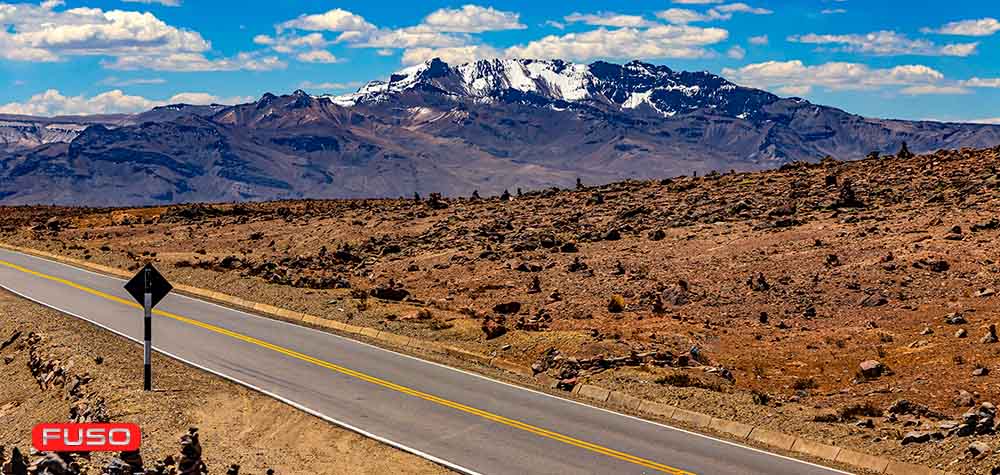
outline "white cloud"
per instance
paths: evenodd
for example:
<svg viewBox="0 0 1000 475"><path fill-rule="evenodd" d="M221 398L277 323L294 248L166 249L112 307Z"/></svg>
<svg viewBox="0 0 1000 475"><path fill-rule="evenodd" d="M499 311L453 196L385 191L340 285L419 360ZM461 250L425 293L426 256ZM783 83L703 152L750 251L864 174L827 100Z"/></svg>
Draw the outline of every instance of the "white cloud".
<svg viewBox="0 0 1000 475"><path fill-rule="evenodd" d="M374 30L375 26L370 23L361 16L345 10L338 8L321 14L303 15L293 20L287 21L279 25L279 31L286 29L297 29L311 31L320 31L349 32L353 31L362 32Z"/></svg>
<svg viewBox="0 0 1000 475"><path fill-rule="evenodd" d="M565 24L555 21L552 20L548 20L543 24L560 30L564 30L565 28Z"/></svg>
<svg viewBox="0 0 1000 475"><path fill-rule="evenodd" d="M186 58L188 63L203 65L214 63L233 63L227 60L210 59L204 55L211 50L211 44L197 32L169 25L151 13L93 8L75 8L57 11L63 2L56 0L37 5L0 3L0 58L16 61L49 62L62 61L75 56L109 56L112 61L101 61L107 65L129 64L132 69L144 69L143 62L153 65L179 62L176 58ZM195 70L211 70L203 67ZM178 72L185 69L173 68Z"/></svg>
<svg viewBox="0 0 1000 475"><path fill-rule="evenodd" d="M797 97L804 96L810 93L812 89L812 87L808 85L798 85L796 86L788 86L780 87L774 91L776 93L783 96L795 96Z"/></svg>
<svg viewBox="0 0 1000 475"><path fill-rule="evenodd" d="M258 53L240 53L233 57L216 59L209 59L200 54L177 53L173 54L154 56L146 56L138 55L117 57L115 61L103 63L104 67L115 70L150 70L180 72L235 71L239 70L254 71L268 71L287 68L287 63L275 56L265 56Z"/></svg>
<svg viewBox="0 0 1000 475"><path fill-rule="evenodd" d="M717 7L713 7L710 11L716 11L724 13L747 13L757 15L768 15L773 14L773 11L768 9L762 8L752 7L744 3L733 3L731 4L721 5Z"/></svg>
<svg viewBox="0 0 1000 475"><path fill-rule="evenodd" d="M900 90L901 93L907 95L959 95L968 94L972 93L969 89L953 85L923 85L919 86L910 86Z"/></svg>
<svg viewBox="0 0 1000 475"><path fill-rule="evenodd" d="M1000 125L1000 117L995 118L989 118L973 119L965 120L964 122L972 123L987 124L995 124Z"/></svg>
<svg viewBox="0 0 1000 475"><path fill-rule="evenodd" d="M984 78L974 77L967 80L961 82L961 84L968 87L989 88L1000 88L1000 78Z"/></svg>
<svg viewBox="0 0 1000 475"><path fill-rule="evenodd" d="M523 28L517 13L500 11L492 8L468 5L455 9L440 9L427 16L421 24L393 29L380 27L349 11L338 9L315 15L304 15L279 25L277 36L258 35L254 42L274 48L280 47L281 37L289 30L328 31L340 33L334 41L355 48L375 48L380 55L390 55L394 51L403 50L402 59L403 64L415 64L438 56L451 65L489 57L558 58L570 60L588 60L598 58L695 58L708 57L718 54L705 47L728 39L728 31L718 28L703 28L685 25L668 25L645 19L641 16L612 13L574 13L564 19L569 22L579 22L603 27L584 32L548 36L502 50L479 42L473 34L493 30ZM716 14L726 18L736 12L763 14L770 12L740 3L718 6ZM565 24L549 21L548 25L562 29Z"/></svg>
<svg viewBox="0 0 1000 475"><path fill-rule="evenodd" d="M313 49L322 48L330 44L321 33L310 33L302 36L291 34L282 34L274 37L266 35L258 35L253 38L253 42L256 44L269 47L276 52L287 54L305 48Z"/></svg>
<svg viewBox="0 0 1000 475"><path fill-rule="evenodd" d="M466 46L440 48L415 48L405 50L402 58L402 62L407 65L418 64L434 58L439 58L451 65L457 65L481 59L490 58L501 56L500 52L491 46L481 45L468 45Z"/></svg>
<svg viewBox="0 0 1000 475"><path fill-rule="evenodd" d="M345 40L351 42L353 47L386 48L406 48L429 47L441 48L463 46L469 42L469 38L465 36L442 33L422 25L396 29L381 29L372 31L360 36L347 38L341 37Z"/></svg>
<svg viewBox="0 0 1000 475"><path fill-rule="evenodd" d="M679 8L671 8L656 13L657 17L674 24L684 24L709 20L708 19L707 14L700 13L694 10Z"/></svg>
<svg viewBox="0 0 1000 475"><path fill-rule="evenodd" d="M920 30L925 33L935 33L948 35L971 36L990 36L1000 31L1000 21L994 18L987 17L981 19L956 21L947 23L939 28L934 29L930 28L924 28Z"/></svg>
<svg viewBox="0 0 1000 475"><path fill-rule="evenodd" d="M657 17L674 24L685 24L697 22L722 21L731 19L734 13L745 13L757 15L768 15L774 12L767 9L753 7L745 3L733 3L713 7L702 13L694 10L681 8L672 8L655 13Z"/></svg>
<svg viewBox="0 0 1000 475"><path fill-rule="evenodd" d="M875 55L913 55L936 56L968 56L975 53L979 43L969 43L938 45L928 40L915 40L893 31L885 30L866 34L847 34L843 35L817 34L795 35L788 37L789 41L808 44L827 45L842 45L834 51L854 52Z"/></svg>
<svg viewBox="0 0 1000 475"><path fill-rule="evenodd" d="M820 13L825 15L838 14L844 14L848 11L847 10L842 8L837 8L833 9L823 9Z"/></svg>
<svg viewBox="0 0 1000 475"><path fill-rule="evenodd" d="M945 78L941 72L924 65L905 65L881 69L857 63L835 62L809 66L798 60L790 61L771 61L747 65L740 68L723 68L723 75L738 83L753 87L783 91L795 91L795 95L801 95L808 92L814 87L821 87L830 90L868 90L889 87L912 87L941 86ZM931 89L910 89L911 93L927 92Z"/></svg>
<svg viewBox="0 0 1000 475"><path fill-rule="evenodd" d="M600 58L698 58L711 56L711 52L703 46L719 43L728 38L728 30L716 28L703 28L681 25L661 25L647 29L624 28L612 30L602 28L581 33L571 33L561 36L551 35L525 44L508 48L505 53L507 57L538 58L547 59L556 58L569 60L582 61Z"/></svg>
<svg viewBox="0 0 1000 475"><path fill-rule="evenodd" d="M117 10L105 11L94 8L80 8L58 11L29 4L0 4L5 7L0 13L0 23L9 26L0 32L0 43L37 52L31 55L43 55L55 60L64 56L81 55L121 55L135 53L189 52L200 53L210 50L210 44L199 33L170 26L152 14ZM10 59L10 51L0 53Z"/></svg>
<svg viewBox="0 0 1000 475"><path fill-rule="evenodd" d="M164 84L168 81L162 78L143 78L121 79L114 76L110 76L98 82L97 84L118 87L123 87L139 85L155 85Z"/></svg>
<svg viewBox="0 0 1000 475"><path fill-rule="evenodd" d="M179 7L181 4L181 0L122 0L123 2L130 3L155 4L171 7Z"/></svg>
<svg viewBox="0 0 1000 475"><path fill-rule="evenodd" d="M489 31L514 30L526 29L526 26L520 23L518 13L497 10L491 7L483 7L475 5L466 5L456 9L440 9L433 12L424 19L423 24L432 29L443 32L478 33Z"/></svg>
<svg viewBox="0 0 1000 475"><path fill-rule="evenodd" d="M331 64L340 61L337 57L328 51L324 50L314 50L301 53L295 57L300 61L310 63L318 63Z"/></svg>
<svg viewBox="0 0 1000 475"><path fill-rule="evenodd" d="M739 45L735 45L729 49L726 53L727 57L734 59L743 59L746 54L746 50Z"/></svg>
<svg viewBox="0 0 1000 475"><path fill-rule="evenodd" d="M749 43L753 45L767 45L769 42L769 37L765 34L766 35L754 36L749 38Z"/></svg>
<svg viewBox="0 0 1000 475"><path fill-rule="evenodd" d="M158 106L179 103L196 104L200 105L217 103L222 104L232 104L248 102L253 98L243 97L235 97L223 98L205 93L181 93L164 100L154 100L139 96L126 95L122 90L111 90L91 97L81 96L66 96L54 88L33 96L27 101L21 103L13 102L0 106L0 113L46 116L63 115L80 115L142 112Z"/></svg>
<svg viewBox="0 0 1000 475"><path fill-rule="evenodd" d="M337 82L320 82L304 81L299 84L300 88L305 90L328 91L332 91L339 92L341 91L356 90L366 83L359 81Z"/></svg>
<svg viewBox="0 0 1000 475"><path fill-rule="evenodd" d="M628 15L611 12L600 12L592 14L585 14L574 12L563 19L569 23L582 23L590 25L616 27L625 27L644 28L654 26L658 23L646 19L639 15Z"/></svg>

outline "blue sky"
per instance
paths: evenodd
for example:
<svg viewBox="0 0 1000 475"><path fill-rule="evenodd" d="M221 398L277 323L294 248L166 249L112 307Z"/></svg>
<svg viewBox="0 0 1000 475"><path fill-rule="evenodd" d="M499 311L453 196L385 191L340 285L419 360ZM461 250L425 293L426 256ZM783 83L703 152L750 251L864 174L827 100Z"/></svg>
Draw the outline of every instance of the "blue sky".
<svg viewBox="0 0 1000 475"><path fill-rule="evenodd" d="M741 83L875 117L1000 122L1000 11L993 1L969 0L934 1L806 0L668 0L617 2L564 2L514 1L474 3L461 2L192 0L52 0L41 2L0 4L0 112L42 114L133 112L168 102L243 102L267 92L287 93L300 87L312 93L342 93L414 63L438 56L452 63L497 56L560 58L579 62L643 60L685 70L707 70Z"/></svg>

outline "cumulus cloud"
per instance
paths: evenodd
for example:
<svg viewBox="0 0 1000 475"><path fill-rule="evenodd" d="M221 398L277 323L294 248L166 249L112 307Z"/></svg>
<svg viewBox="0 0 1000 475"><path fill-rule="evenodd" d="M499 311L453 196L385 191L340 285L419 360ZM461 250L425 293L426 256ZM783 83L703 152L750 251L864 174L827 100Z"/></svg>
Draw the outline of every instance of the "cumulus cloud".
<svg viewBox="0 0 1000 475"><path fill-rule="evenodd" d="M114 76L110 76L98 82L98 84L102 85L118 87L123 87L139 85L154 85L165 84L166 80L162 78L143 78L121 79Z"/></svg>
<svg viewBox="0 0 1000 475"><path fill-rule="evenodd" d="M297 29L311 31L325 31L342 32L355 31L362 32L374 30L375 26L360 16L346 10L337 8L320 14L302 15L296 19L287 21L279 25L279 31L285 29Z"/></svg>
<svg viewBox="0 0 1000 475"><path fill-rule="evenodd" d="M834 9L824 9L819 13L826 15L839 14L843 14L847 12L847 10L842 8L836 8Z"/></svg>
<svg viewBox="0 0 1000 475"><path fill-rule="evenodd" d="M99 8L78 8L55 10L62 5L62 1L48 1L38 5L0 3L0 58L16 61L50 62L61 61L73 56L104 56L114 58L104 64L134 64L139 70L142 62L147 62L153 70L157 64L174 63L171 57L198 58L193 63L202 65L219 61L204 56L211 50L211 44L197 32L168 24L151 13L116 10L105 11ZM222 60L222 64L233 64L232 61Z"/></svg>
<svg viewBox="0 0 1000 475"><path fill-rule="evenodd" d="M440 9L433 12L424 19L422 24L434 30L444 32L479 33L488 31L519 30L527 27L519 22L520 13L497 10L491 7L485 7L474 5L466 5L456 9Z"/></svg>
<svg viewBox="0 0 1000 475"><path fill-rule="evenodd" d="M295 57L300 61L310 63L320 63L329 64L339 62L338 58L327 50L313 50L301 53Z"/></svg>
<svg viewBox="0 0 1000 475"><path fill-rule="evenodd" d="M244 53L228 58L210 59L201 54L181 53L151 56L141 55L121 56L112 61L103 62L104 67L109 69L131 71L149 69L161 71L181 72L234 71L240 70L251 71L268 71L287 68L287 63L276 56L269 56L258 53Z"/></svg>
<svg viewBox="0 0 1000 475"><path fill-rule="evenodd" d="M769 42L769 37L765 33L765 35L755 36L749 37L749 43L753 45L767 45Z"/></svg>
<svg viewBox="0 0 1000 475"><path fill-rule="evenodd" d="M723 75L738 83L752 87L782 91L795 91L795 95L801 95L808 92L814 87L821 87L830 90L867 90L894 87L914 88L909 93L929 92L928 86L941 86L945 78L941 72L924 65L903 65L890 68L872 68L864 64L844 62L833 62L809 66L798 60L790 61L771 61L747 65L739 68L723 68Z"/></svg>
<svg viewBox="0 0 1000 475"><path fill-rule="evenodd" d="M179 7L181 4L181 0L122 0L123 2L130 3L155 4L171 7Z"/></svg>
<svg viewBox="0 0 1000 475"><path fill-rule="evenodd" d="M969 89L953 85L922 85L918 86L912 86L906 87L900 90L901 93L907 95L958 95L972 93Z"/></svg>
<svg viewBox="0 0 1000 475"><path fill-rule="evenodd" d="M487 45L467 45L463 46L442 48L428 48L424 47L405 50L402 58L402 62L407 65L418 64L434 58L439 58L449 64L461 64L481 59L490 58L501 56L500 52L496 49Z"/></svg>
<svg viewBox="0 0 1000 475"><path fill-rule="evenodd" d="M734 13L745 13L757 15L769 15L774 12L768 9L753 7L745 3L733 3L712 7L703 13L695 10L680 8L672 8L655 13L657 17L674 24L685 24L699 22L722 21L731 19Z"/></svg>
<svg viewBox="0 0 1000 475"><path fill-rule="evenodd" d="M604 28L580 33L571 33L560 36L552 35L521 45L511 47L506 50L506 56L511 57L540 58L558 58L570 60L583 61L598 58L700 58L713 54L703 46L724 42L728 37L728 30L716 28L703 28L681 25L661 25L646 29L625 28L610 30Z"/></svg>
<svg viewBox="0 0 1000 475"><path fill-rule="evenodd" d="M112 90L90 97L84 95L74 96L65 96L57 89L51 89L33 96L27 101L19 103L14 101L0 106L0 113L46 116L63 115L80 115L141 112L162 105L181 103L201 105L208 104L232 104L248 102L253 98L243 97L234 97L224 98L209 94L188 92L177 94L165 100L154 100L139 96L129 95L118 89Z"/></svg>
<svg viewBox="0 0 1000 475"><path fill-rule="evenodd" d="M349 39L351 46L358 47L381 48L406 48L429 47L441 48L463 46L469 42L469 38L465 36L442 33L422 25L396 29L384 29L376 30L367 35Z"/></svg>
<svg viewBox="0 0 1000 475"><path fill-rule="evenodd" d="M299 88L306 90L319 91L329 91L338 92L358 89L366 83L359 81L337 82L320 82L304 81L299 84Z"/></svg>
<svg viewBox="0 0 1000 475"><path fill-rule="evenodd" d="M258 35L253 38L253 42L256 44L269 47L276 52L288 54L301 49L307 48L312 49L321 48L331 44L321 33L310 33L305 35L284 34L275 36L262 35Z"/></svg>
<svg viewBox="0 0 1000 475"><path fill-rule="evenodd" d="M598 26L619 27L629 27L642 28L655 26L656 23L646 19L640 15L629 15L610 12L602 12L591 14L584 14L575 12L563 18L567 23L581 23Z"/></svg>
<svg viewBox="0 0 1000 475"><path fill-rule="evenodd" d="M964 43L939 45L927 40L910 38L894 31L884 30L865 34L851 34L837 35L812 33L803 35L795 35L788 37L789 41L807 44L826 45L838 45L833 51L852 52L882 56L899 55L950 56L964 57L975 53L979 43Z"/></svg>
<svg viewBox="0 0 1000 475"><path fill-rule="evenodd" d="M561 58L571 60L589 60L597 58L694 58L709 57L717 54L706 47L728 39L728 31L718 28L704 28L680 24L669 25L644 18L640 15L627 15L610 12L574 13L565 17L566 22L586 24L601 27L590 31L548 36L504 49L482 44L475 35L485 31L524 28L517 13L472 5L453 9L439 9L428 15L420 24L397 28L380 27L349 11L338 8L321 14L305 15L278 25L276 36L260 35L253 41L279 52L298 52L292 41L302 41L298 35L300 31L331 32L338 34L332 42L355 48L375 48L382 56L403 49L402 63L413 64L437 57L454 64L492 57ZM715 14L723 18L738 12L765 14L771 12L741 3L714 6ZM565 24L551 21L547 25L562 29Z"/></svg>
<svg viewBox="0 0 1000 475"><path fill-rule="evenodd" d="M984 78L974 77L964 81L963 80L961 84L968 87L987 88L1000 88L1000 78Z"/></svg>
<svg viewBox="0 0 1000 475"><path fill-rule="evenodd" d="M980 19L966 20L950 22L938 28L924 28L920 30L925 33L935 33L948 35L969 36L990 36L1000 31L1000 21L994 18L988 17Z"/></svg>
<svg viewBox="0 0 1000 475"><path fill-rule="evenodd" d="M735 45L729 49L726 53L727 57L734 59L743 59L746 54L746 50L739 45Z"/></svg>
<svg viewBox="0 0 1000 475"><path fill-rule="evenodd" d="M290 30L338 32L332 43L346 44L351 47L386 49L443 48L463 46L470 42L470 37L461 30L482 31L499 28L519 28L524 26L517 23L518 15L489 8L467 6L460 9L450 10L444 9L433 12L426 18L434 24L422 24L395 29L378 27L357 14L338 8L320 14L304 15L277 25L277 36L259 35L253 40L258 44L266 45L280 53L290 53L303 46L305 41L310 41L313 48L329 44L318 33L302 36L286 33Z"/></svg>

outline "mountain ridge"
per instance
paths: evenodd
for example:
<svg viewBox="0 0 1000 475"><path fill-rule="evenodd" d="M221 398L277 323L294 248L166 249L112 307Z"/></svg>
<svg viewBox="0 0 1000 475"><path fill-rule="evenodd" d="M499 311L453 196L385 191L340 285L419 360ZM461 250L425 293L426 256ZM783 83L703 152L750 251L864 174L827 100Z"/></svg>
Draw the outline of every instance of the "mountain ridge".
<svg viewBox="0 0 1000 475"><path fill-rule="evenodd" d="M440 192L449 195L498 194L505 189L569 186L578 178L594 183L663 177L700 172L773 168L795 160L814 161L829 155L841 159L862 158L873 150L893 154L905 141L915 153L945 148L989 147L1000 143L999 126L864 118L841 110L738 85L712 73L678 71L644 62L576 64L558 60L496 59L451 66L437 58L362 86L357 92L338 96L313 96L299 90L287 95L263 94L258 101L231 106L170 105L137 114L68 119L0 117L0 204L36 204L146 205L193 201L233 201L293 198L350 198L391 197Z"/></svg>

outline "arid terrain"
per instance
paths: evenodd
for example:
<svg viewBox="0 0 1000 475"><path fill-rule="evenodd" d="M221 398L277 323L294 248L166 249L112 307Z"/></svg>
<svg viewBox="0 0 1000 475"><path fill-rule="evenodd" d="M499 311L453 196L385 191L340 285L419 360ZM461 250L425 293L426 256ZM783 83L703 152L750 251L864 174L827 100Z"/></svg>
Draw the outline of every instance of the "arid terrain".
<svg viewBox="0 0 1000 475"><path fill-rule="evenodd" d="M156 470L158 464L170 456L175 464L159 465L164 468L192 467L200 459L211 473L231 473L234 463L243 474L264 474L268 468L279 474L342 474L369 473L441 474L450 472L427 461L334 426L267 397L166 358L155 357L157 389L153 394L141 391L141 347L83 322L0 291L0 422L0 447L5 447L0 463L12 461L15 448L28 460L24 462L45 473L63 473L49 460L30 454L31 429L36 423L65 421L136 422L144 430L141 455L147 469ZM196 426L203 454L200 458L182 456L180 438ZM94 454L89 464L84 460L77 461L91 468L85 473L98 474L108 466L112 455Z"/></svg>
<svg viewBox="0 0 1000 475"><path fill-rule="evenodd" d="M776 171L720 174L526 192L485 199L424 197L402 200L293 201L232 205L191 205L129 209L30 207L0 209L0 241L130 270L152 260L169 279L331 319L455 345L521 362L560 381L558 392L587 381L643 397L959 473L988 473L1000 463L992 402L1000 401L997 333L1000 248L995 243L1000 233L1000 148L877 157L855 162L791 163ZM164 433L163 444L174 443L187 421Z"/></svg>

